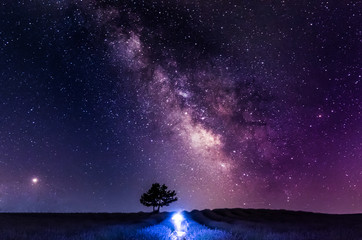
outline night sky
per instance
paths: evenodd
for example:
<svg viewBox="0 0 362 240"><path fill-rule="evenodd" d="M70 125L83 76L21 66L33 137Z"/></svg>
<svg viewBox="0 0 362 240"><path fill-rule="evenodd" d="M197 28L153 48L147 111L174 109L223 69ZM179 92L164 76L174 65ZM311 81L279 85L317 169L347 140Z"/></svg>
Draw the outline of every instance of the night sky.
<svg viewBox="0 0 362 240"><path fill-rule="evenodd" d="M162 210L220 208L232 207L286 209L338 213L362 212L362 122L361 117L362 5L360 1L345 1L189 0L140 1L90 0L1 0L0 9L0 211L105 212L149 211L139 203L140 195L155 182L164 183L177 191L179 201Z"/></svg>

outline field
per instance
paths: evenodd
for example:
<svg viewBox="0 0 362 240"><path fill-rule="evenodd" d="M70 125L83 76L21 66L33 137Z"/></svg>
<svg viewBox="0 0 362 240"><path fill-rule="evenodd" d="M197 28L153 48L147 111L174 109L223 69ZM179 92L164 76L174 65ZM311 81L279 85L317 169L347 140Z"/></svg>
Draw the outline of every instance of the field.
<svg viewBox="0 0 362 240"><path fill-rule="evenodd" d="M40 240L115 240L132 239L136 240L167 239L217 239L234 240L238 239L247 240L343 240L362 240L362 214L344 215L335 215L277 210L231 209L216 209L199 211L183 212L183 237L178 237L175 230L175 223L172 218L173 213L152 214L148 213L87 213L0 213L0 240L20 240L25 239Z"/></svg>

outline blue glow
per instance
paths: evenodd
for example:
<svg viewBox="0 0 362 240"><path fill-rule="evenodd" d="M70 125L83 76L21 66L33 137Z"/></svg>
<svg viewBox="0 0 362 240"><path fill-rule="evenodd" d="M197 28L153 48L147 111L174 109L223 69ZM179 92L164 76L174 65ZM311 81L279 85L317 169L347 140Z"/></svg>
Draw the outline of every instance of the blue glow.
<svg viewBox="0 0 362 240"><path fill-rule="evenodd" d="M174 225L175 229L175 231L171 234L172 239L178 239L185 236L187 232L188 223L187 222L184 216L179 212L178 212L174 214L171 219Z"/></svg>

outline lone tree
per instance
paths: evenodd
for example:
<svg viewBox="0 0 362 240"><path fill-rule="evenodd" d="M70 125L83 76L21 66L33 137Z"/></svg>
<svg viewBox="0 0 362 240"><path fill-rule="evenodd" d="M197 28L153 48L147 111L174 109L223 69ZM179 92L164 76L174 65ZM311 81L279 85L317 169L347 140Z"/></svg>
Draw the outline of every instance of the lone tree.
<svg viewBox="0 0 362 240"><path fill-rule="evenodd" d="M154 213L158 213L160 209L160 207L167 206L171 203L176 201L179 199L176 197L176 193L175 191L167 190L168 188L165 184L161 185L158 183L154 183L148 191L142 195L140 199L140 203L148 207L152 206L153 207L153 211Z"/></svg>

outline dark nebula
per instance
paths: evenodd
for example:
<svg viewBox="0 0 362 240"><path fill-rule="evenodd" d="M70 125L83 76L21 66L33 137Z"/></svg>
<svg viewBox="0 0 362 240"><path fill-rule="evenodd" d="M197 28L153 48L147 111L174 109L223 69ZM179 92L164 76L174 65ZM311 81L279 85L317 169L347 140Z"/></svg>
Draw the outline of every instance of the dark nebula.
<svg viewBox="0 0 362 240"><path fill-rule="evenodd" d="M167 209L222 208L229 207L289 209L335 213L362 212L361 66L362 4L358 1L241 1L171 0L167 1L63 0L5 0L1 2L0 35L0 211L145 211L139 202L139 196L155 182L165 183L178 192L179 201Z"/></svg>

